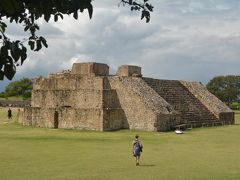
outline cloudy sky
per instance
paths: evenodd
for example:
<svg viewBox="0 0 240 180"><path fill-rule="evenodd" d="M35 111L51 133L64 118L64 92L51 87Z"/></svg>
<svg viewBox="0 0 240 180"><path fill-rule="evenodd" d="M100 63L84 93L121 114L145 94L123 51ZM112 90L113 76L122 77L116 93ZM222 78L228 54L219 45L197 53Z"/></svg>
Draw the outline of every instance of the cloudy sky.
<svg viewBox="0 0 240 180"><path fill-rule="evenodd" d="M49 48L40 50L40 52L29 52L28 58L23 65L17 69L17 73L14 79L19 79L23 77L35 77L41 75L46 75L51 72L56 72L66 69L70 69L73 62L85 62L92 61L106 63L110 66L112 74L122 64L140 65L144 76L162 79L177 79L193 81L199 81L206 83L212 78L217 75L240 74L240 0L150 0L154 7L154 11L151 15L151 20L148 24L140 20L140 14L136 12L131 12L128 7L118 7L118 0L96 0L93 2L94 8L93 20L89 20L87 11L79 16L79 20L75 20L71 17L65 16L64 21L46 23L40 21L41 28L38 34L43 36L48 40ZM12 38L22 38L28 36L23 31L22 27L10 24L7 33ZM0 81L0 91L3 90L8 81Z"/></svg>

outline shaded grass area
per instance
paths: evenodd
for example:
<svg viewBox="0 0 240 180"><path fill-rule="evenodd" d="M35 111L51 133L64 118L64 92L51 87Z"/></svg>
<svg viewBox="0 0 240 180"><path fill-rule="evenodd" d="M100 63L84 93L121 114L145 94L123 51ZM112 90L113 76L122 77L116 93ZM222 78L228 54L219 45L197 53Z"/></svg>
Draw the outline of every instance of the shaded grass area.
<svg viewBox="0 0 240 180"><path fill-rule="evenodd" d="M71 130L57 129L59 130L39 128L25 127L15 123L0 124L0 179L101 179L106 180L119 179L185 179L240 179L240 157L239 153L240 145L239 141L240 133L240 125L234 125L221 127L205 128L200 128L189 131L182 135L177 135L172 132L164 133L133 131L124 130L113 132L102 132ZM141 161L141 166L136 167L131 152L131 144L135 133L139 135L144 146ZM240 113L236 112L236 124L240 124ZM1 109L0 116L2 115Z"/></svg>

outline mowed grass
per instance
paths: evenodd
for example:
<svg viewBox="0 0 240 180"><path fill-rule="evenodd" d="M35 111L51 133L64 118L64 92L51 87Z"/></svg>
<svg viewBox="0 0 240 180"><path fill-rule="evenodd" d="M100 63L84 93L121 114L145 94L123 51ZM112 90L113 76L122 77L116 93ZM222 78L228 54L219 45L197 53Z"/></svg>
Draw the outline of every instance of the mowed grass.
<svg viewBox="0 0 240 180"><path fill-rule="evenodd" d="M110 180L147 179L175 180L196 179L214 179L218 180L233 179L240 179L240 125L234 125L221 127L205 128L200 128L187 131L182 135L177 135L172 132L165 133L134 131L123 130L112 132L102 132L58 129L58 130L51 129L24 127L14 122L6 123L3 114L6 118L6 109L0 109L0 179L8 179L12 180L19 179L55 179L59 180L84 179ZM141 161L141 166L136 167L131 151L131 144L135 134L139 134L141 140L144 146ZM236 113L236 124L240 124L240 112ZM16 115L16 109L13 114Z"/></svg>

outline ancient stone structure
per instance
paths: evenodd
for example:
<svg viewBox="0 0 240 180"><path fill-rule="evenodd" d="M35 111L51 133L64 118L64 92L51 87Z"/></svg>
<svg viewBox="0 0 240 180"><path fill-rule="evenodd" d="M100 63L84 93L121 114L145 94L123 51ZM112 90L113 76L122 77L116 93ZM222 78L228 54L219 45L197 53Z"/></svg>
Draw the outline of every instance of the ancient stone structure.
<svg viewBox="0 0 240 180"><path fill-rule="evenodd" d="M201 83L172 80L162 80L142 77L141 68L136 66L124 65L119 68L116 75L109 75L109 68L106 64L94 63L74 63L71 71L66 71L61 73L51 74L46 78L41 77L35 80L33 88L31 106L24 109L24 116L21 122L25 125L30 125L39 127L58 128L74 128L105 131L106 130L114 130L126 128L129 129L137 129L149 131L166 131L174 129L177 125L184 124L193 127L216 124L234 124L234 114L227 106L208 91Z"/></svg>

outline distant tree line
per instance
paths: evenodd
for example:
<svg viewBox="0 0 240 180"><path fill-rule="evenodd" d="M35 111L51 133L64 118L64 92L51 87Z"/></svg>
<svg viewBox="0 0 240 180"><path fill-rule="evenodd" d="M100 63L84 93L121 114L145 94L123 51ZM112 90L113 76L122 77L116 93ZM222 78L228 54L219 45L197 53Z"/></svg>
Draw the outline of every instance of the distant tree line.
<svg viewBox="0 0 240 180"><path fill-rule="evenodd" d="M28 78L22 78L22 79L15 81L12 82L7 85L4 92L0 93L0 97L2 98L6 98L15 96L19 96L23 98L23 99L27 99L31 98L31 93L33 85L32 80Z"/></svg>
<svg viewBox="0 0 240 180"><path fill-rule="evenodd" d="M207 86L207 89L221 100L226 103L230 106L237 106L239 107L234 107L235 109L239 109L240 101L240 76L228 75L226 76L219 76L215 77L208 82L206 86Z"/></svg>

